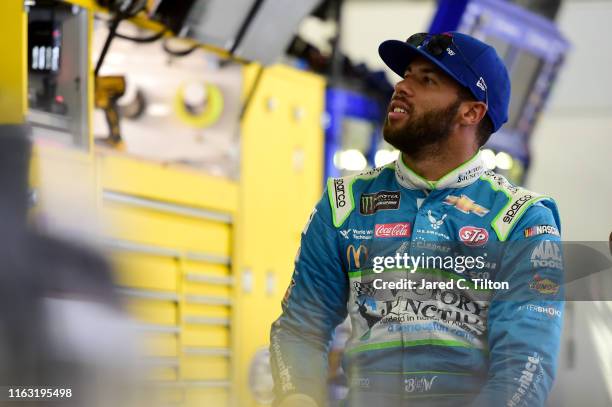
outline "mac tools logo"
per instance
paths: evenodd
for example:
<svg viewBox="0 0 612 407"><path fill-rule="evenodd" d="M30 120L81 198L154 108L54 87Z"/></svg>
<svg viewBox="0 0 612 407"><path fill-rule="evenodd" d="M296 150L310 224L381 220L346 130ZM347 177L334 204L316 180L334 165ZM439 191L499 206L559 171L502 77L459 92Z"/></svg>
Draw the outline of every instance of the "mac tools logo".
<svg viewBox="0 0 612 407"><path fill-rule="evenodd" d="M468 246L473 247L482 246L488 242L489 235L486 229L473 226L464 226L459 231L459 237L464 244Z"/></svg>
<svg viewBox="0 0 612 407"><path fill-rule="evenodd" d="M411 233L411 224L407 222L401 223L379 224L375 224L375 237L380 238L410 237Z"/></svg>
<svg viewBox="0 0 612 407"><path fill-rule="evenodd" d="M534 268L550 268L563 269L563 262L560 248L558 244L550 241L543 241L532 251L531 258L531 263Z"/></svg>

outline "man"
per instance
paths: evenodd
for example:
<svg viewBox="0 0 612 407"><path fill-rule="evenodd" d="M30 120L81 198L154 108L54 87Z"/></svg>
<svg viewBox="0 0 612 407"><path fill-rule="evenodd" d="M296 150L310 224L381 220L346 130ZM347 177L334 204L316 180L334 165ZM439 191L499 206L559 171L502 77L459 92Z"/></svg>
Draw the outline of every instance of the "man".
<svg viewBox="0 0 612 407"><path fill-rule="evenodd" d="M510 184L505 178L485 169L478 150L507 120L511 85L505 66L492 47L460 32L437 35L415 34L406 41L383 41L378 51L384 62L403 79L396 84L383 131L385 139L402 153L396 162L358 175L329 180L325 193L305 227L292 281L283 301L283 313L271 328L271 356L278 406L324 406L328 346L333 329L349 314L353 330L347 345L345 363L350 388L348 406L543 406L554 377L563 309L558 300L562 278L558 212L552 199ZM407 254L424 262L411 268L399 263ZM509 286L477 287L478 281L488 280ZM452 263L424 263L441 254ZM411 279L417 286L381 285Z"/></svg>

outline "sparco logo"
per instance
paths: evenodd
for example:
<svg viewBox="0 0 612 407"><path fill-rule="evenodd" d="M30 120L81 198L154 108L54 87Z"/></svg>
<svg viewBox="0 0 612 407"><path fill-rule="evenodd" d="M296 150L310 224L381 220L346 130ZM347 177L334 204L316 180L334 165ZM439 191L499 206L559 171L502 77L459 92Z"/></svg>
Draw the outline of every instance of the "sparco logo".
<svg viewBox="0 0 612 407"><path fill-rule="evenodd" d="M336 207L340 208L344 207L346 204L346 199L345 190L344 179L334 179Z"/></svg>
<svg viewBox="0 0 612 407"><path fill-rule="evenodd" d="M409 237L411 234L411 224L407 222L402 223L378 224L375 225L375 237L381 238L400 237Z"/></svg>
<svg viewBox="0 0 612 407"><path fill-rule="evenodd" d="M507 223L511 223L514 218L519 210L520 208L524 206L526 202L533 198L533 195L528 194L521 197L514 202L509 209L505 214L503 218L503 222Z"/></svg>
<svg viewBox="0 0 612 407"><path fill-rule="evenodd" d="M535 376L534 375L540 364L540 358L536 352L533 356L529 356L520 377L513 379L519 384L511 399L507 401L507 407L513 407L523 405L521 402L533 383Z"/></svg>
<svg viewBox="0 0 612 407"><path fill-rule="evenodd" d="M487 243L489 235L486 229L473 226L464 226L459 231L459 237L464 244L472 247L481 246Z"/></svg>

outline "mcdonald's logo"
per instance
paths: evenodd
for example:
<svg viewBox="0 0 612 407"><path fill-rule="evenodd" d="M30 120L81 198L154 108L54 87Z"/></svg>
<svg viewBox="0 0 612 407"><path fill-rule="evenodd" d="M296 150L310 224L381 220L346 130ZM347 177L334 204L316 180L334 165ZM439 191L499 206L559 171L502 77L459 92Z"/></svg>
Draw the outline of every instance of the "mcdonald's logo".
<svg viewBox="0 0 612 407"><path fill-rule="evenodd" d="M352 244L347 247L347 253L346 251L347 258L347 262L349 270L359 269L364 265L368 258L368 249L363 245L359 245L357 249Z"/></svg>

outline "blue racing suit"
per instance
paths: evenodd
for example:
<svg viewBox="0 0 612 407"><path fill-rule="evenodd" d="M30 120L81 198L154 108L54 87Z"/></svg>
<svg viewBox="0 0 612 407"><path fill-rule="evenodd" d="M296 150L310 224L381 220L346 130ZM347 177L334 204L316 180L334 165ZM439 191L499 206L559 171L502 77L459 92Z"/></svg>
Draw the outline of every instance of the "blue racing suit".
<svg viewBox="0 0 612 407"><path fill-rule="evenodd" d="M308 395L319 405L326 405L327 352L334 328L349 315L352 327L343 362L350 389L346 403L350 406L542 406L553 383L562 325L562 261L557 207L552 199L510 184L505 178L485 168L479 154L435 182L425 180L406 166L401 157L395 162L357 175L329 180L324 195L315 208L303 232L293 276L282 303L283 314L272 324L270 351L277 403L292 394ZM398 282L412 280L415 285L401 287Z"/></svg>

